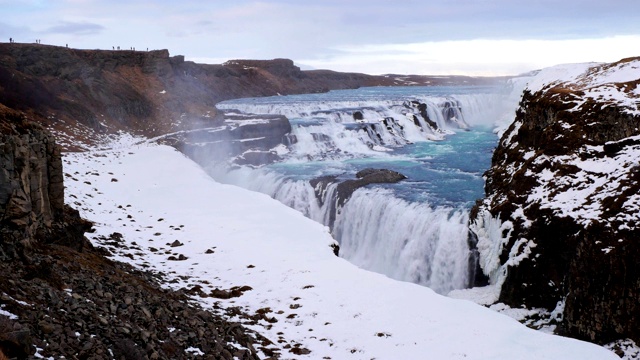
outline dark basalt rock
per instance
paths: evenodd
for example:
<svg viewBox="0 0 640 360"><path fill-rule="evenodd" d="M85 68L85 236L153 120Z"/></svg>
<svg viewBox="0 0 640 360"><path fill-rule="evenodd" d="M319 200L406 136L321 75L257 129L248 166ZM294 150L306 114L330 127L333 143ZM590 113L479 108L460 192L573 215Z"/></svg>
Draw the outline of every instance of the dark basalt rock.
<svg viewBox="0 0 640 360"><path fill-rule="evenodd" d="M91 223L81 219L77 211L64 205L64 191L60 148L56 144L53 137L37 125L28 123L25 115L0 105L0 128L5 130L0 135L0 147L2 151L0 158L0 232L2 239L0 249L0 259L5 260L25 257L27 249L37 242L46 243L53 242L79 250L88 245L83 233L91 229Z"/></svg>
<svg viewBox="0 0 640 360"><path fill-rule="evenodd" d="M344 180L336 175L329 175L316 178L309 181L310 185L313 187L316 198L320 206L325 206L325 201L329 201L334 202L330 205L329 212L329 222L328 226L332 229L336 217L336 213L346 202L357 189L375 183L396 183L407 178L403 174L387 169L378 169L369 168L356 172L356 180ZM333 197L329 196L328 191L330 186L337 183L335 193ZM335 249L336 254L340 249Z"/></svg>
<svg viewBox="0 0 640 360"><path fill-rule="evenodd" d="M468 277L469 281L468 286L471 287L481 287L486 286L490 284L489 277L483 273L482 269L479 263L479 253L477 248L477 244L478 240L477 236L471 229L468 233L467 243L470 250L470 253L468 261ZM471 213L470 218L472 218L475 216Z"/></svg>
<svg viewBox="0 0 640 360"><path fill-rule="evenodd" d="M356 173L357 180L346 180L337 185L337 204L341 207L350 198L354 191L362 187L375 183L396 183L407 178L404 175L394 171L385 169L379 169L367 168Z"/></svg>
<svg viewBox="0 0 640 360"><path fill-rule="evenodd" d="M484 210L503 222L509 221L514 225L500 256L500 265L510 264L514 257L525 253L523 240L535 245L526 249L529 253L508 267L499 300L513 307L541 307L552 311L560 301L564 301L563 320L556 331L561 334L602 344L625 337L640 342L640 308L637 300L640 295L640 230L626 219L634 219L638 214L624 206L625 202L640 191L640 168L615 158L624 151L638 151L640 143L634 137L640 135L640 119L617 106L604 106L592 100L585 101L577 111L575 103L583 94L578 87L557 87L535 93L525 92L513 123L501 140L493 156L491 169L485 174L487 199L477 204L471 213L471 220ZM596 172L577 174L582 170L568 160L605 159L621 163L616 180L606 191L602 186L592 194L585 194L585 203L603 211L597 220L586 221L550 208L549 204L529 201L532 189L539 185L538 175L546 171L555 175L545 183L551 193L562 193L584 181L592 183L600 175ZM522 213L514 216L516 209Z"/></svg>

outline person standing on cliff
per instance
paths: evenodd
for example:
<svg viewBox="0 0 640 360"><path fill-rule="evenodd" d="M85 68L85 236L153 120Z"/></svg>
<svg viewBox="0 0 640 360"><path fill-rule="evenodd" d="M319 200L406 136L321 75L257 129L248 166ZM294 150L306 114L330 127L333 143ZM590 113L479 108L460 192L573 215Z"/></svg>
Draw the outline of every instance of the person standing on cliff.
<svg viewBox="0 0 640 360"><path fill-rule="evenodd" d="M13 39L11 37L10 39L10 43L13 43Z"/></svg>

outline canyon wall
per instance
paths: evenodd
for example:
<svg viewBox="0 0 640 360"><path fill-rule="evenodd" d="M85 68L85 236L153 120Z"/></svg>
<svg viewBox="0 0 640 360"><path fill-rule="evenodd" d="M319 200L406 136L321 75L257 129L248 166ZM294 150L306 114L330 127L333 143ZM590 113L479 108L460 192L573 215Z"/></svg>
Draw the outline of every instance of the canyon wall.
<svg viewBox="0 0 640 360"><path fill-rule="evenodd" d="M502 137L492 159L492 166L486 174L486 197L472 211L472 228L477 236L481 267L493 284L501 288L498 300L513 307L544 308L562 313L557 331L562 334L599 343L604 343L623 338L640 341L640 308L637 300L640 293L640 230L637 226L640 215L640 164L640 100L640 59L634 58L611 64L586 65L581 68L556 68L547 71L548 80L529 85L523 96L514 121Z"/></svg>

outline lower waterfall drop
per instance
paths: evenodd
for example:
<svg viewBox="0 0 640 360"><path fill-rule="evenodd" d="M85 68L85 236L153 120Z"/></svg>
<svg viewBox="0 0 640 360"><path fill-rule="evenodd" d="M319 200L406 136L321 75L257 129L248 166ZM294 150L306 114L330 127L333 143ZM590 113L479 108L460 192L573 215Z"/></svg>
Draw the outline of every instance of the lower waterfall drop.
<svg viewBox="0 0 640 360"><path fill-rule="evenodd" d="M365 269L385 274L394 279L412 282L427 286L439 293L445 294L452 290L464 288L468 285L468 277L469 249L467 244L468 228L468 211L441 207L433 209L427 204L410 202L394 197L392 193L383 189L359 189L345 204L337 216L333 231L335 237L340 243L340 253L342 257Z"/></svg>

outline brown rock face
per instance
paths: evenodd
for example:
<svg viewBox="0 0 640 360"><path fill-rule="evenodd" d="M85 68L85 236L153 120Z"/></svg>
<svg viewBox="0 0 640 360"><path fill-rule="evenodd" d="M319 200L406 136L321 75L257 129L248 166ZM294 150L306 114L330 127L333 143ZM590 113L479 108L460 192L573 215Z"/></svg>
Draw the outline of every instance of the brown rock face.
<svg viewBox="0 0 640 360"><path fill-rule="evenodd" d="M77 248L84 246L83 232L90 228L90 224L80 219L77 213L64 205L64 190L60 149L56 144L53 137L38 126L30 123L20 113L0 105L0 126L3 130L0 136L0 231L2 242L0 248L0 257L6 260L24 255L23 250L35 241L51 242L54 236L58 242Z"/></svg>
<svg viewBox="0 0 640 360"><path fill-rule="evenodd" d="M155 136L177 130L193 128L193 121L211 123L216 112L215 103L234 98L320 92L335 89L391 84L389 79L361 74L338 73L327 71L303 72L288 59L262 60L234 60L221 65L198 64L184 60L183 56L170 57L167 50L145 52L100 50L81 50L35 44L2 44L0 49L0 104L28 113L30 117L53 129L69 134L74 127L87 127L97 133L110 133L119 130L132 131ZM75 137L88 136L77 129Z"/></svg>
<svg viewBox="0 0 640 360"><path fill-rule="evenodd" d="M0 134L0 201L2 234L5 245L12 243L9 247L5 246L5 257L12 257L17 255L15 246L19 247L27 243L52 227L54 221L61 220L64 209L64 199L62 169L60 150L55 144L53 137L41 130L34 128L16 130ZM4 123L10 121L6 118L16 114L4 107Z"/></svg>
<svg viewBox="0 0 640 360"><path fill-rule="evenodd" d="M493 156L491 169L487 172L486 197L472 212L477 225L486 214L508 225L502 229L499 263L506 273L499 300L514 307L540 307L553 310L558 302L564 301L564 317L557 331L562 334L603 344L623 337L640 341L640 310L638 299L640 292L640 229L636 226L638 218L635 195L640 192L640 168L636 160L640 149L640 120L635 108L589 97L588 90L578 82L545 88L535 93L525 92L514 122L502 138ZM604 84L624 91L636 88L638 80L627 83ZM603 67L625 66L627 60ZM589 70L588 75L603 70L597 67ZM638 96L631 92L626 92L631 99Z"/></svg>

